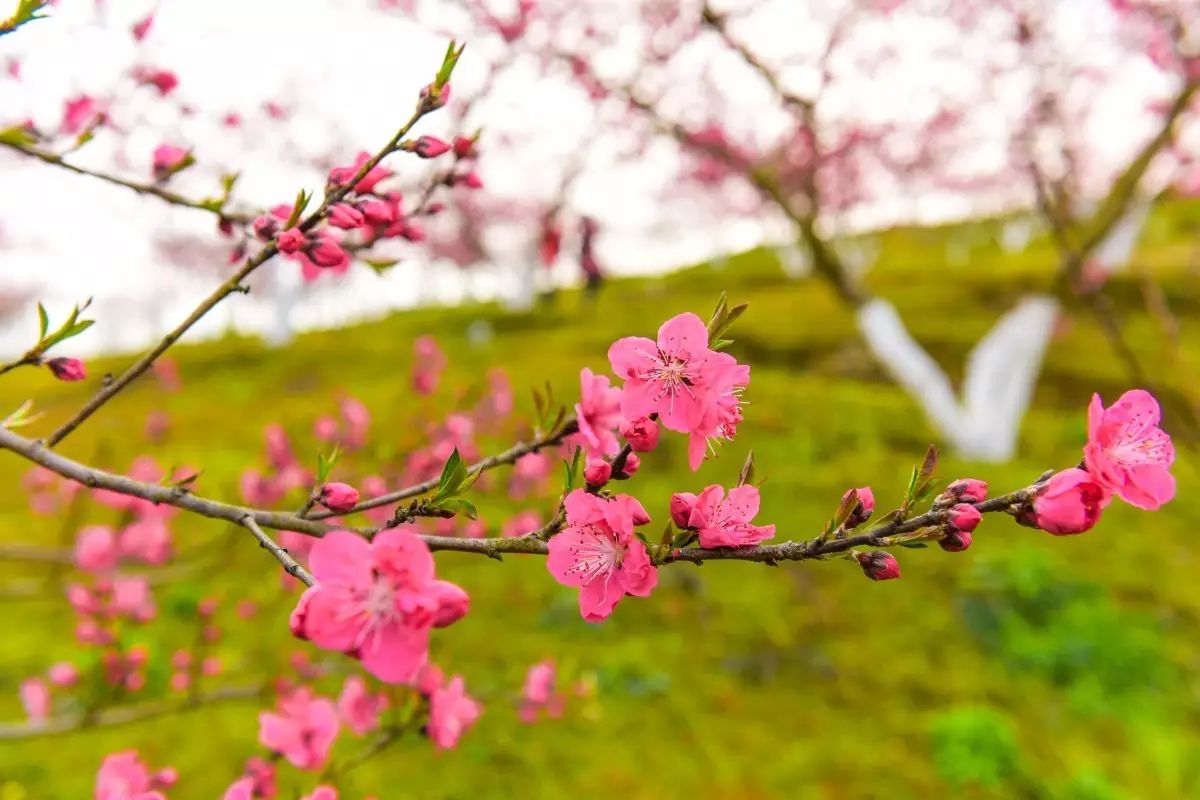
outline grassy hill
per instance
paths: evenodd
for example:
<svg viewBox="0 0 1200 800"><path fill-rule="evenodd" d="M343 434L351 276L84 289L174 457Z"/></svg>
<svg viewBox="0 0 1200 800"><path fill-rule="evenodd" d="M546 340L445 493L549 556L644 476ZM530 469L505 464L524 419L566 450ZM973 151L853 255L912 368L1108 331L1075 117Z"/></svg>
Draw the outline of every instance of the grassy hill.
<svg viewBox="0 0 1200 800"><path fill-rule="evenodd" d="M425 742L401 742L345 780L343 797L524 797L1051 798L1058 800L1200 797L1200 657L1195 450L1180 446L1178 500L1153 516L1116 503L1095 531L1061 539L989 517L969 552L902 551L903 580L875 585L843 561L768 567L738 563L667 567L652 598L626 601L604 626L588 626L577 617L574 593L553 583L540 560L439 554L438 571L472 592L472 614L435 638L435 656L484 698L488 712L455 753L435 753ZM199 492L236 500L240 470L259 461L263 425L278 420L312 453L311 426L343 390L361 399L374 413L373 447L339 467L345 478L388 467L421 440L415 420L464 406L492 365L509 371L522 413L530 415L529 388L550 381L559 397L574 403L581 366L607 371L605 350L618 335L652 334L662 320L684 309L707 314L721 290L751 309L735 329L734 354L754 367L740 439L693 476L678 436L647 458L631 489L660 520L671 492L732 480L751 445L766 483L760 521L777 523L782 539L815 533L847 486L870 484L885 509L897 503L908 469L935 435L913 402L884 378L855 336L852 317L819 282L787 279L767 252L750 252L719 268L706 264L665 277L611 282L596 298L565 292L529 315L484 306L421 310L346 329L303 335L281 352L238 338L180 347L176 355L185 391L167 394L156 381L141 381L65 444L62 452L120 470L145 451L164 463L200 466ZM1022 292L1048 285L1054 258L1041 242L1019 256L1001 253L984 227L887 233L870 284L899 307L914 334L957 379L971 347ZM137 746L151 763L177 765L183 779L173 798L215 798L256 750L254 702L208 708L112 730L0 745L0 798L85 797L104 753ZM158 660L195 638L194 601L205 594L221 598L223 682L254 681L274 653L303 649L286 633L291 597L282 596L269 559L243 533L211 521L179 517L173 526L190 573L158 591L159 619L140 634ZM1090 313L1073 311L1053 343L1014 463L983 466L945 457L942 476L979 476L1003 491L1077 459L1091 391L1111 399L1133 384ZM1117 278L1111 290L1126 333L1178 430L1196 391L1198 297L1188 264L1194 244L1180 232L1190 212L1176 210L1153 221L1137 263L1154 277L1183 329L1173 344L1160 314L1149 312L1140 273ZM73 620L51 576L44 594L2 601L6 643L0 650L0 718L19 719L19 680L78 652L68 639ZM572 702L564 719L527 726L516 720L515 703L525 668L547 656L596 684L595 698ZM32 516L18 487L25 464L0 455L0 542L57 543L79 523ZM22 370L0 381L4 408L34 396L47 415L36 434L67 414L89 391ZM437 402L415 400L407 390L413 338L434 333L451 358ZM546 508L546 500L518 503L493 490L478 502L484 518L496 525L519 507ZM148 445L142 427L154 409L167 412L173 427L164 444ZM41 579L42 565L0 563L0 583ZM239 621L232 609L244 597L263 604L254 620ZM326 687L335 692L349 663L335 657ZM111 521L114 512L90 503L87 520ZM148 675L152 693L167 679L160 665ZM947 251L966 247L966 262L948 264ZM363 743L342 739L335 753L349 754ZM125 361L93 364L96 375Z"/></svg>

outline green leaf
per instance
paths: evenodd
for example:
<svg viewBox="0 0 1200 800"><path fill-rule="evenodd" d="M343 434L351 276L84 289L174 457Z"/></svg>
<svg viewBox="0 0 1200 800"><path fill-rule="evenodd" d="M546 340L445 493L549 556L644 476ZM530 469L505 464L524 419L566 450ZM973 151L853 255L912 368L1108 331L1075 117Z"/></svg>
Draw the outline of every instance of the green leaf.
<svg viewBox="0 0 1200 800"><path fill-rule="evenodd" d="M467 467L456 447L445 463L439 479L438 487L434 499L438 500L455 496L463 490L465 481L468 477Z"/></svg>
<svg viewBox="0 0 1200 800"><path fill-rule="evenodd" d="M924 549L928 547L928 544L924 542L911 541L907 542L901 542L899 546L911 549Z"/></svg>
<svg viewBox="0 0 1200 800"><path fill-rule="evenodd" d="M363 262L378 274L383 275L389 270L401 262L399 259L392 260L384 259L364 259Z"/></svg>
<svg viewBox="0 0 1200 800"><path fill-rule="evenodd" d="M41 302L37 303L37 308L39 319L39 342L45 339L49 326L49 320L47 311Z"/></svg>
<svg viewBox="0 0 1200 800"><path fill-rule="evenodd" d="M15 429L29 424L35 421L42 416L41 412L35 414L33 411L34 405L32 400L26 400L15 410L2 420L0 420L0 428Z"/></svg>
<svg viewBox="0 0 1200 800"><path fill-rule="evenodd" d="M466 45L458 46L456 41L451 40L449 44L442 64L435 78L434 85L435 89L439 90L445 86L449 81L456 66L464 50Z"/></svg>
<svg viewBox="0 0 1200 800"><path fill-rule="evenodd" d="M302 188L298 193L291 212L287 221L284 226L284 230L294 227L297 223L307 207L313 195Z"/></svg>
<svg viewBox="0 0 1200 800"><path fill-rule="evenodd" d="M0 130L0 144L6 144L18 147L28 147L36 144L36 139L31 131L23 125L20 125L9 128Z"/></svg>
<svg viewBox="0 0 1200 800"><path fill-rule="evenodd" d="M478 514L476 507L472 502L462 498L448 498L439 502L437 506L439 509L451 512L455 514L465 516L473 520L477 518Z"/></svg>
<svg viewBox="0 0 1200 800"><path fill-rule="evenodd" d="M571 459L564 459L564 494L568 493L578 485L579 485L580 469L582 462L582 448L578 447L574 449Z"/></svg>
<svg viewBox="0 0 1200 800"><path fill-rule="evenodd" d="M29 22L44 18L44 14L40 13L47 4L46 0L20 0L14 14L6 20L0 22L0 35L11 33L21 26Z"/></svg>
<svg viewBox="0 0 1200 800"><path fill-rule="evenodd" d="M318 461L317 480L318 485L324 484L330 475L334 466L337 462L340 456L340 445L335 445L328 457L319 452L317 457Z"/></svg>

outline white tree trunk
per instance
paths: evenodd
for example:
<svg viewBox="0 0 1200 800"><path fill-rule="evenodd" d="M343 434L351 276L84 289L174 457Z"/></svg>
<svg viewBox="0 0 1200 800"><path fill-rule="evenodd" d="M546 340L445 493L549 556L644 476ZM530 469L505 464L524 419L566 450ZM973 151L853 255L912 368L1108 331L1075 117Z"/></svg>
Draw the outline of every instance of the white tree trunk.
<svg viewBox="0 0 1200 800"><path fill-rule="evenodd" d="M917 400L936 429L963 457L996 462L1010 459L1015 451L1021 421L1028 408L1059 308L1057 300L1045 294L1027 297L1004 316L976 346L968 357L962 399L958 397L944 371L908 332L894 306L878 298L863 305L858 311L858 324L873 354L894 379Z"/></svg>

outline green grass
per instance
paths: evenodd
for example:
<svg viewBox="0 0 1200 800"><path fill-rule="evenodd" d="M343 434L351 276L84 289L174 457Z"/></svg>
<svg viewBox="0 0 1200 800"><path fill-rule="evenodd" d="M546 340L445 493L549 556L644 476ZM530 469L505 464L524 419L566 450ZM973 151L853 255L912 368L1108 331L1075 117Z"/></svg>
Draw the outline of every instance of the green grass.
<svg viewBox="0 0 1200 800"><path fill-rule="evenodd" d="M924 798L928 797L1181 798L1200 796L1200 678L1194 449L1183 446L1178 457L1179 498L1153 516L1116 503L1094 532L1060 539L989 517L966 554L902 550L903 580L874 585L847 561L768 567L737 563L667 567L652 598L626 600L606 625L588 626L577 617L574 594L552 582L539 559L510 557L501 563L455 553L438 555L439 573L470 589L474 607L465 621L435 635L434 656L486 700L487 713L456 752L440 754L416 739L399 743L345 780L343 797L651 797ZM284 352L241 338L180 347L176 355L186 389L174 395L145 380L117 399L60 449L71 456L123 470L137 453L203 468L197 491L234 500L239 471L260 461L262 427L280 420L316 460L310 425L344 390L362 399L374 413L373 448L342 463L337 474L350 479L394 464L416 445L431 414L466 407L492 365L509 371L523 416L531 414L530 388L549 380L560 398L574 403L581 366L606 371L605 350L617 335L651 334L666 317L685 309L707 314L721 290L752 308L735 329L732 352L754 367L746 421L738 440L695 475L688 472L679 436L648 456L630 488L661 521L671 492L732 480L750 446L765 482L761 522L776 522L782 539L809 536L829 517L845 487L871 484L883 508L896 504L908 470L935 435L912 401L887 381L855 337L851 314L817 281L788 281L766 253L752 251L720 269L704 265L661 278L612 282L593 300L570 291L529 315L483 305L415 311L347 329L302 335ZM957 380L969 349L1022 292L1047 285L1054 257L1041 242L1019 257L998 252L981 226L964 231L891 231L869 282L896 303L912 330ZM0 744L0 798L86 797L103 754L136 746L153 765L175 764L183 776L174 798L216 798L255 751L256 705L246 702L68 738ZM195 637L194 600L207 593L222 599L224 683L252 682L293 649L315 651L291 640L272 562L242 533L210 521L179 517L174 525L178 547L199 565L193 576L159 590L160 618L138 634L159 661ZM1091 316L1077 310L1052 344L1015 462L981 466L947 455L939 471L944 477L975 476L1004 491L1077 460L1091 391L1110 399L1132 383ZM1157 317L1146 312L1138 278L1119 278L1111 289L1130 341L1168 407L1168 428L1185 430L1200 350L1193 322L1200 307L1183 229L1191 211L1172 209L1153 223L1138 261L1154 272L1183 327L1178 347L1171 346ZM5 645L0 651L0 717L18 719L17 684L58 658L73 656L70 612L57 600L4 601ZM574 701L564 719L527 727L516 720L515 699L526 667L547 656L597 684L595 699ZM0 457L0 479L9 489L0 508L0 540L54 544L62 537L63 521L31 516L18 486L24 463ZM89 391L22 370L3 379L4 407L34 396L48 417L33 429L44 433ZM434 333L451 356L444 387L434 403L415 400L407 391L412 339ZM545 498L518 505L493 489L480 497L481 514L496 526L517 507L549 508ZM168 412L174 427L165 444L147 444L143 420L155 408ZM968 264L945 263L949 235L972 238ZM246 623L231 612L242 597L263 602L260 615ZM0 581L27 579L38 567L0 563ZM335 692L350 663L333 657L325 691ZM90 504L87 519L111 521L113 512ZM345 756L363 744L344 736L335 753ZM92 366L96 375L126 363L117 359ZM492 334L482 343L467 334L482 325ZM300 784L284 770L283 797Z"/></svg>

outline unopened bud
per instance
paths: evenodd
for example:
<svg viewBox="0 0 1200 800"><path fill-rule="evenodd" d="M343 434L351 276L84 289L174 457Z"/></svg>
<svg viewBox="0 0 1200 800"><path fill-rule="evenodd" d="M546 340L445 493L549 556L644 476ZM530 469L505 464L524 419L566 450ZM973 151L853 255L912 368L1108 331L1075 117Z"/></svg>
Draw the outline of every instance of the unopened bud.
<svg viewBox="0 0 1200 800"><path fill-rule="evenodd" d="M900 570L897 559L889 553L879 550L859 553L856 557L865 575L872 580L879 581L894 579L900 577Z"/></svg>

